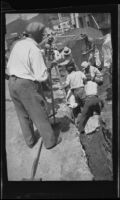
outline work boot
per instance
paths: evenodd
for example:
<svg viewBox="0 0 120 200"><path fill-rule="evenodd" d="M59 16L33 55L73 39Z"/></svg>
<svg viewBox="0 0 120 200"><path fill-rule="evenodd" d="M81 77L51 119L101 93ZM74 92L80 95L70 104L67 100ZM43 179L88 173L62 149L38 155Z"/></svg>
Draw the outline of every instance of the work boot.
<svg viewBox="0 0 120 200"><path fill-rule="evenodd" d="M34 132L34 142L30 145L28 146L31 148L33 148L37 143L40 137L41 137L39 132L40 131L36 130Z"/></svg>
<svg viewBox="0 0 120 200"><path fill-rule="evenodd" d="M56 146L61 143L62 139L61 137L58 137L56 143L52 146L46 149L51 149L55 147Z"/></svg>
<svg viewBox="0 0 120 200"><path fill-rule="evenodd" d="M58 122L54 123L56 124L51 124L53 130L56 137L56 143L52 146L47 148L47 149L51 149L58 145L62 140L63 139L59 136L60 134L60 123Z"/></svg>
<svg viewBox="0 0 120 200"><path fill-rule="evenodd" d="M37 140L38 139L41 137L41 136L38 130L36 129L34 132L34 134Z"/></svg>

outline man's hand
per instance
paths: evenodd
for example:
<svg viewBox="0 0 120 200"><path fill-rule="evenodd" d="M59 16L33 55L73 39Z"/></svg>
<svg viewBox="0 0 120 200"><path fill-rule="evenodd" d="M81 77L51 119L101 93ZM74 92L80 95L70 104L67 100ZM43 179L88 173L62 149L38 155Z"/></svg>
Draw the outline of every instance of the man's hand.
<svg viewBox="0 0 120 200"><path fill-rule="evenodd" d="M66 89L64 90L68 89L69 85L68 85L65 83L62 84L62 89Z"/></svg>

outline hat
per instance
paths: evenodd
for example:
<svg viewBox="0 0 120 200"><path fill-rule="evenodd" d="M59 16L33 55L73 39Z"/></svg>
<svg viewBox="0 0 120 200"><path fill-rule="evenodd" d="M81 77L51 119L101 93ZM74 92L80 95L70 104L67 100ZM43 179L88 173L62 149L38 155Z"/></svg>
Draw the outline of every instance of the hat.
<svg viewBox="0 0 120 200"><path fill-rule="evenodd" d="M64 55L69 55L71 53L71 49L67 47L64 47L63 52Z"/></svg>
<svg viewBox="0 0 120 200"><path fill-rule="evenodd" d="M89 62L85 61L83 63L82 61L81 67L85 69L89 66Z"/></svg>
<svg viewBox="0 0 120 200"><path fill-rule="evenodd" d="M25 31L21 34L26 37L29 36Z"/></svg>
<svg viewBox="0 0 120 200"><path fill-rule="evenodd" d="M29 24L28 25L26 28L25 32L28 34L34 35L34 34L38 32L42 32L43 31L45 27L42 23L37 22L33 22Z"/></svg>

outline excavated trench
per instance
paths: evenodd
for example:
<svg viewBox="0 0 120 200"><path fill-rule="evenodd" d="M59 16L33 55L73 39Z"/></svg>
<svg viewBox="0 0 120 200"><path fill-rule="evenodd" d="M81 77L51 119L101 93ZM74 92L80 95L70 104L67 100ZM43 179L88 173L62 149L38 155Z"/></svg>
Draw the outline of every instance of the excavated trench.
<svg viewBox="0 0 120 200"><path fill-rule="evenodd" d="M103 101L104 102L104 106L101 113L100 122L100 129L97 131L87 135L83 134L80 134L80 143L82 146L85 152L87 158L87 162L90 169L94 177L94 180L112 180L113 178L113 172L112 153L112 92L112 88L109 86L111 85L109 75L108 73L105 73L103 77L104 78L104 82L102 86L99 87L98 92L99 90L99 95ZM63 77L63 82L64 80L64 75Z"/></svg>
<svg viewBox="0 0 120 200"><path fill-rule="evenodd" d="M101 120L100 125L101 123L100 130L97 132L93 132L92 134L88 135L81 134L80 137L80 142L85 151L88 163L89 166L94 176L94 180L112 180L113 176L113 172L112 151L112 76L109 70L104 69L102 70L103 74L103 85L98 88L98 93L100 97L103 101L104 103L104 107L101 113ZM81 62L85 60L87 60L89 55L84 56L83 54L82 56L82 49L84 45L84 41L79 39L78 40L68 41L67 44L72 50L73 57L75 61L79 68L80 69ZM91 37L95 37L93 30L88 30L85 32L89 35L91 35ZM96 31L96 38L98 38L99 37L101 33Z"/></svg>

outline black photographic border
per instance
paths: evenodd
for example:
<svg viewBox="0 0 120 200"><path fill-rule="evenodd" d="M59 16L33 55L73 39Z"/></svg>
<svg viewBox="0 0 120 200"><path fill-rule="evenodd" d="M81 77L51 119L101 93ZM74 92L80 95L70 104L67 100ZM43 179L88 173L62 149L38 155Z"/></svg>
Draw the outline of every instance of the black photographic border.
<svg viewBox="0 0 120 200"><path fill-rule="evenodd" d="M29 1L29 6L21 3L21 1L10 1L5 4L5 2L3 3L1 23L2 22L1 48L2 52L1 81L1 106L2 110L1 115L1 149L2 156L1 154L2 163L1 161L2 181L2 198L5 199L17 198L20 199L27 199L31 198L38 199L64 199L94 198L100 199L103 198L117 198L119 193L118 188L119 165L118 154L119 156L118 147L118 138L119 140L118 131L118 58L118 5L114 4L105 4L97 5L99 4L93 5L94 4L84 5L85 4L79 5L80 4L75 5L74 2L72 4L68 4L64 2L61 6L58 1L52 5L50 1L48 5L40 5L40 2L32 5ZM86 13L90 12L107 13L111 13L111 25L112 35L113 57L113 117L113 171L114 175L113 177L113 181L59 181L54 181L26 182L8 181L7 176L7 169L5 139L5 72L4 68L5 64L5 49L4 38L6 29L5 28L5 13L36 13L38 12L45 12L49 13L56 12L81 12Z"/></svg>

